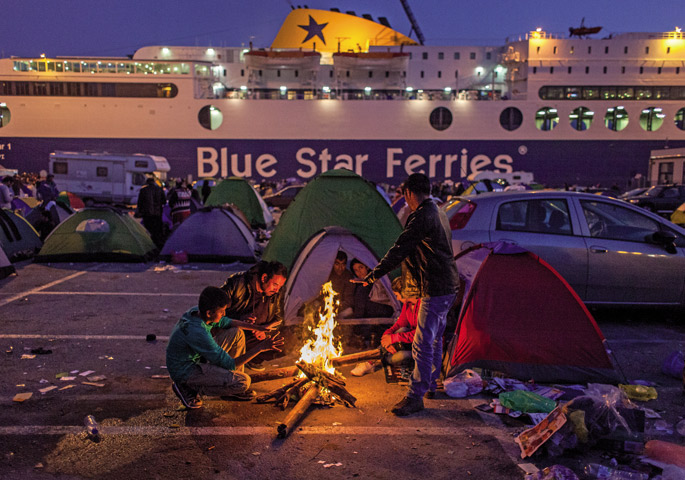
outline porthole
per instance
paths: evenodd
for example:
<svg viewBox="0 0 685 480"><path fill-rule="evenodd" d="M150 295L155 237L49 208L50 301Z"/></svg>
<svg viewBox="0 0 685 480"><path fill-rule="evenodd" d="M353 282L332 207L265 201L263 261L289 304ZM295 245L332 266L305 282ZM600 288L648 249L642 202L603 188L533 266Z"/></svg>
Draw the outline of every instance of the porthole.
<svg viewBox="0 0 685 480"><path fill-rule="evenodd" d="M429 120L432 127L437 130L440 131L446 130L452 123L453 118L450 110L444 107L438 107L431 112Z"/></svg>
<svg viewBox="0 0 685 480"><path fill-rule="evenodd" d="M0 103L0 128L5 126L10 122L11 116L10 111L7 107L5 103Z"/></svg>
<svg viewBox="0 0 685 480"><path fill-rule="evenodd" d="M210 105L204 107L199 111L198 118L200 125L205 128L209 130L214 130L218 129L221 125L223 120L223 116L220 110L216 107Z"/></svg>
<svg viewBox="0 0 685 480"><path fill-rule="evenodd" d="M658 107L650 107L642 110L639 121L641 127L646 131L656 131L662 126L665 116L663 113L662 108Z"/></svg>
<svg viewBox="0 0 685 480"><path fill-rule="evenodd" d="M611 107L607 109L604 120L606 128L607 128L613 131L620 131L624 129L628 125L629 121L628 113L623 106L619 106L617 107Z"/></svg>
<svg viewBox="0 0 685 480"><path fill-rule="evenodd" d="M517 108L513 107L508 107L501 112L500 117L500 125L505 129L511 131L518 129L521 125L523 120L523 116L521 111Z"/></svg>
<svg viewBox="0 0 685 480"><path fill-rule="evenodd" d="M685 108L683 108L677 111L674 119L676 127L680 129L681 130L685 130Z"/></svg>
<svg viewBox="0 0 685 480"><path fill-rule="evenodd" d="M584 131L590 128L591 125L594 118L594 112L586 107L578 107L571 112L569 116L571 127L575 130L580 131Z"/></svg>
<svg viewBox="0 0 685 480"><path fill-rule="evenodd" d="M559 122L559 118L558 113L556 108L548 107L544 107L536 112L535 123L536 127L540 130L547 131L551 131L557 126Z"/></svg>

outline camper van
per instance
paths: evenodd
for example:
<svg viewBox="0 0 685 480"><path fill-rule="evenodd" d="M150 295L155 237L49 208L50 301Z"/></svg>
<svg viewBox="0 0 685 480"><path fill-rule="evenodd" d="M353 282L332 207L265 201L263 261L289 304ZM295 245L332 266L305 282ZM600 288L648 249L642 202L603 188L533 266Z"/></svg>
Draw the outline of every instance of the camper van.
<svg viewBox="0 0 685 480"><path fill-rule="evenodd" d="M136 204L139 191L146 181L147 177L153 175L161 180L165 180L170 167L165 157L141 154L113 154L105 152L76 152L56 151L50 154L49 163L49 172L53 174L56 186L61 191L68 191L81 197L86 204L97 202L129 204Z"/></svg>
<svg viewBox="0 0 685 480"><path fill-rule="evenodd" d="M685 148L673 148L667 149L651 150L648 171L648 182L650 186L668 184L685 184Z"/></svg>

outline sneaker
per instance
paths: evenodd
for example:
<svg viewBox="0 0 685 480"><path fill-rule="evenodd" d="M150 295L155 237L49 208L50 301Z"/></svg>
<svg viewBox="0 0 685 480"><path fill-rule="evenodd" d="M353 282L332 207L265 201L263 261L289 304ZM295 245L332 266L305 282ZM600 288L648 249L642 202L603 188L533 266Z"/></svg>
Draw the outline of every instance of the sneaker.
<svg viewBox="0 0 685 480"><path fill-rule="evenodd" d="M257 362L254 361L250 362L246 362L245 367L253 371L262 372L260 371L265 371L265 368L261 362Z"/></svg>
<svg viewBox="0 0 685 480"><path fill-rule="evenodd" d="M393 407L391 411L394 414L398 416L407 416L420 411L424 409L423 398L413 398L407 396Z"/></svg>
<svg viewBox="0 0 685 480"><path fill-rule="evenodd" d="M229 395L224 395L220 397L222 400L235 401L250 401L257 397L255 390L249 389L242 393L231 394Z"/></svg>
<svg viewBox="0 0 685 480"><path fill-rule="evenodd" d="M192 391L191 389L184 385L172 383L172 390L181 401L184 406L189 409L196 409L202 407L202 400L198 397L196 392Z"/></svg>
<svg viewBox="0 0 685 480"><path fill-rule="evenodd" d="M356 365L354 369L351 370L351 375L359 377L363 376L369 373L372 373L375 369L375 364L370 362L361 362Z"/></svg>

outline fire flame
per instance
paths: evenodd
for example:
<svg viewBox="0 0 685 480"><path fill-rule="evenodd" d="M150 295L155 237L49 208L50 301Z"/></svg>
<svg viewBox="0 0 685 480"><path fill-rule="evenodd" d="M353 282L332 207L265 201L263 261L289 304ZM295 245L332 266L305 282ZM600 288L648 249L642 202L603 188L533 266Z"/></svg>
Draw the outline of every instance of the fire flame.
<svg viewBox="0 0 685 480"><path fill-rule="evenodd" d="M315 366L329 373L335 373L335 369L331 364L330 359L340 356L342 353L342 346L339 341L336 346L333 332L337 324L335 317L335 306L339 303L333 300L337 294L332 288L332 282L328 282L322 286L322 290L324 297L324 304L323 311L319 311L319 321L317 325L313 330L313 337L308 340L300 350L301 355L299 360Z"/></svg>

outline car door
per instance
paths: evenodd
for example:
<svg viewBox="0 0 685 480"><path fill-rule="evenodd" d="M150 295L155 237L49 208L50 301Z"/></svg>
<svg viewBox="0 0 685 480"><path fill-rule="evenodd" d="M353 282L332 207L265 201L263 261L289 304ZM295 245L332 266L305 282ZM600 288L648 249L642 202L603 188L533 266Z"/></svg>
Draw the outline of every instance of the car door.
<svg viewBox="0 0 685 480"><path fill-rule="evenodd" d="M516 244L536 254L548 263L567 281L580 297L584 300L587 277L587 248L580 231L577 219L573 220L567 200L561 197L508 201L499 203L496 209L491 230L491 241L505 241Z"/></svg>
<svg viewBox="0 0 685 480"><path fill-rule="evenodd" d="M589 254L588 266L587 301L592 303L641 304L677 304L682 300L685 271L685 258L682 248L676 249L674 254L667 252L664 246L650 242L649 238L654 233L665 229L659 221L645 214L617 203L594 200L579 200L584 222L583 226Z"/></svg>

